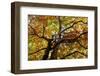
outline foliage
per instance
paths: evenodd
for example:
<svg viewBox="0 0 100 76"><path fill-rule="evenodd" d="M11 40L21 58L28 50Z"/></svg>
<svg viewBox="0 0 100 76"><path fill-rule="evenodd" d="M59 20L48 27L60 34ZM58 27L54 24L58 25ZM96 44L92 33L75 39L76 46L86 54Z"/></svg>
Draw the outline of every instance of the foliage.
<svg viewBox="0 0 100 76"><path fill-rule="evenodd" d="M86 17L82 17L66 16L41 16L35 15L37 16L32 15L28 15L28 60L42 60L59 59L78 59L82 58L80 59L87 58L88 56L88 18Z"/></svg>

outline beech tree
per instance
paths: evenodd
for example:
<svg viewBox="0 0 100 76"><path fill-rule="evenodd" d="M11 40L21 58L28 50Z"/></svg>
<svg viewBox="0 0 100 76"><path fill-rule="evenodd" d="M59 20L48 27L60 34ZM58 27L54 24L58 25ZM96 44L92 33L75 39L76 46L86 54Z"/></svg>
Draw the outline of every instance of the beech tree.
<svg viewBox="0 0 100 76"><path fill-rule="evenodd" d="M86 17L82 17L66 16L47 16L29 15L28 18L28 60L43 60L60 59L71 59L75 58L73 59L87 58L88 56L88 18Z"/></svg>

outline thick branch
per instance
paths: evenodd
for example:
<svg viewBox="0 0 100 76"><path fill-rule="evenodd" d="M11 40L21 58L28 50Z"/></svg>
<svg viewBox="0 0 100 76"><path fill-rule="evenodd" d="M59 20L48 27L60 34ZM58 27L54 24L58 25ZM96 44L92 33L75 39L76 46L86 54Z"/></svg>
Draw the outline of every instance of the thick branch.
<svg viewBox="0 0 100 76"><path fill-rule="evenodd" d="M48 41L48 46L46 50L45 51L43 58L43 60L47 60L49 56L49 53L51 49L51 44L50 46L51 42L52 41Z"/></svg>
<svg viewBox="0 0 100 76"><path fill-rule="evenodd" d="M53 52L52 50L50 59L54 59L57 58L57 55L55 57L55 52L57 54L57 53L59 46L60 45L56 46L53 50L52 48Z"/></svg>
<svg viewBox="0 0 100 76"><path fill-rule="evenodd" d="M53 49L58 45L63 42L74 42L83 35L88 33L89 32L84 32L82 33L78 36L73 39L68 39L70 38L66 39L68 38L57 39L59 40L56 42L54 47L51 48Z"/></svg>

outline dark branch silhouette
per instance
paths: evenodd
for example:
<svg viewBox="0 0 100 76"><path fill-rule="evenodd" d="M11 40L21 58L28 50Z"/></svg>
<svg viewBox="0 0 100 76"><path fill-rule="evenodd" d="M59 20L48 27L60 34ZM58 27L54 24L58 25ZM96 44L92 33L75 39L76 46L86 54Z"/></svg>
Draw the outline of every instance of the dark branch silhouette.
<svg viewBox="0 0 100 76"><path fill-rule="evenodd" d="M53 49L58 45L63 42L71 42L69 43L74 42L83 35L88 33L89 32L84 32L82 33L78 36L73 39L66 38L58 39L58 40L55 44L55 46L51 49Z"/></svg>
<svg viewBox="0 0 100 76"><path fill-rule="evenodd" d="M67 57L76 53L80 53L80 54L85 56L86 58L87 56L87 55L83 53L78 51L73 51L75 52L70 53L60 59L65 59Z"/></svg>
<svg viewBox="0 0 100 76"><path fill-rule="evenodd" d="M44 38L44 33L43 36L39 36L36 32L34 28L30 25L31 29L32 27L33 33L34 34L28 34L31 35L35 35L40 38L43 38L48 41L53 39L49 39L45 37Z"/></svg>
<svg viewBox="0 0 100 76"><path fill-rule="evenodd" d="M43 49L38 49L37 51L27 54L30 55L40 52L42 50L48 49L46 48L41 48Z"/></svg>
<svg viewBox="0 0 100 76"><path fill-rule="evenodd" d="M87 24L87 22L85 23L83 21L79 21L75 22L71 21L74 23L72 25L67 28L66 28L59 33L61 33L67 30L68 29L72 28L74 25L80 22L84 23L85 24ZM70 24L70 23L69 22L69 24Z"/></svg>
<svg viewBox="0 0 100 76"><path fill-rule="evenodd" d="M87 49L89 48L84 46L77 40L76 42L82 47L86 49Z"/></svg>

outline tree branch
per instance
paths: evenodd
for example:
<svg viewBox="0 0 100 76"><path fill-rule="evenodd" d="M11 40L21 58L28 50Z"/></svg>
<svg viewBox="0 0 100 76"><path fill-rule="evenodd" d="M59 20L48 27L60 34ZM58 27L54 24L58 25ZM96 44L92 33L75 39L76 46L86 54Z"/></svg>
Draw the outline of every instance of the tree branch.
<svg viewBox="0 0 100 76"><path fill-rule="evenodd" d="M41 48L43 49L38 49L36 52L30 53L27 55L31 55L36 53L42 50L46 49L48 48Z"/></svg>
<svg viewBox="0 0 100 76"><path fill-rule="evenodd" d="M79 45L85 49L89 49L88 48L84 46L78 41L76 41Z"/></svg>
<svg viewBox="0 0 100 76"><path fill-rule="evenodd" d="M82 21L77 21L77 22L72 21L66 25L67 25L71 23L73 23L70 27L68 27L63 30L60 33L64 32L65 31L68 29L72 28L76 24L80 22L84 23L84 24L87 24L87 22L86 23ZM74 23L73 23L74 22Z"/></svg>
<svg viewBox="0 0 100 76"><path fill-rule="evenodd" d="M30 25L30 26L32 29L34 33L29 35L35 35L40 38L43 38L48 41L53 39L49 39L43 36L39 36L36 32L34 28Z"/></svg>
<svg viewBox="0 0 100 76"><path fill-rule="evenodd" d="M51 50L54 50L51 52L51 56L50 59L55 59L56 56L57 58L57 54L55 57L55 53L57 53L59 46L58 44L58 46Z"/></svg>
<svg viewBox="0 0 100 76"><path fill-rule="evenodd" d="M61 32L60 34L61 31L61 27L62 29L61 24L60 16L58 16L59 26L59 34L60 32L59 36L61 39Z"/></svg>
<svg viewBox="0 0 100 76"><path fill-rule="evenodd" d="M73 38L75 39L71 39L67 38L69 39L66 38L58 39L58 41L56 42L54 47L51 48L53 49L58 45L63 42L65 43L66 42L74 42L83 35L88 33L89 32L85 32L81 33L78 37Z"/></svg>
<svg viewBox="0 0 100 76"><path fill-rule="evenodd" d="M43 24L43 26L43 36L44 38L44 34L45 28Z"/></svg>
<svg viewBox="0 0 100 76"><path fill-rule="evenodd" d="M70 53L60 59L64 59L69 56L75 53L80 53L80 54L85 56L86 58L87 56L87 55L83 53L78 51L73 51L75 52Z"/></svg>
<svg viewBox="0 0 100 76"><path fill-rule="evenodd" d="M88 33L86 30L85 32L81 33L78 37L74 38L77 39L81 37L81 36Z"/></svg>
<svg viewBox="0 0 100 76"><path fill-rule="evenodd" d="M74 23L69 27L68 27L61 31L57 34L56 34L53 36L60 35L62 34L60 33L62 33L68 29L72 28L74 25L80 22L85 23L83 24L87 24L87 21L86 23L82 21L73 22L76 20L72 21L69 23L67 25L71 23Z"/></svg>

